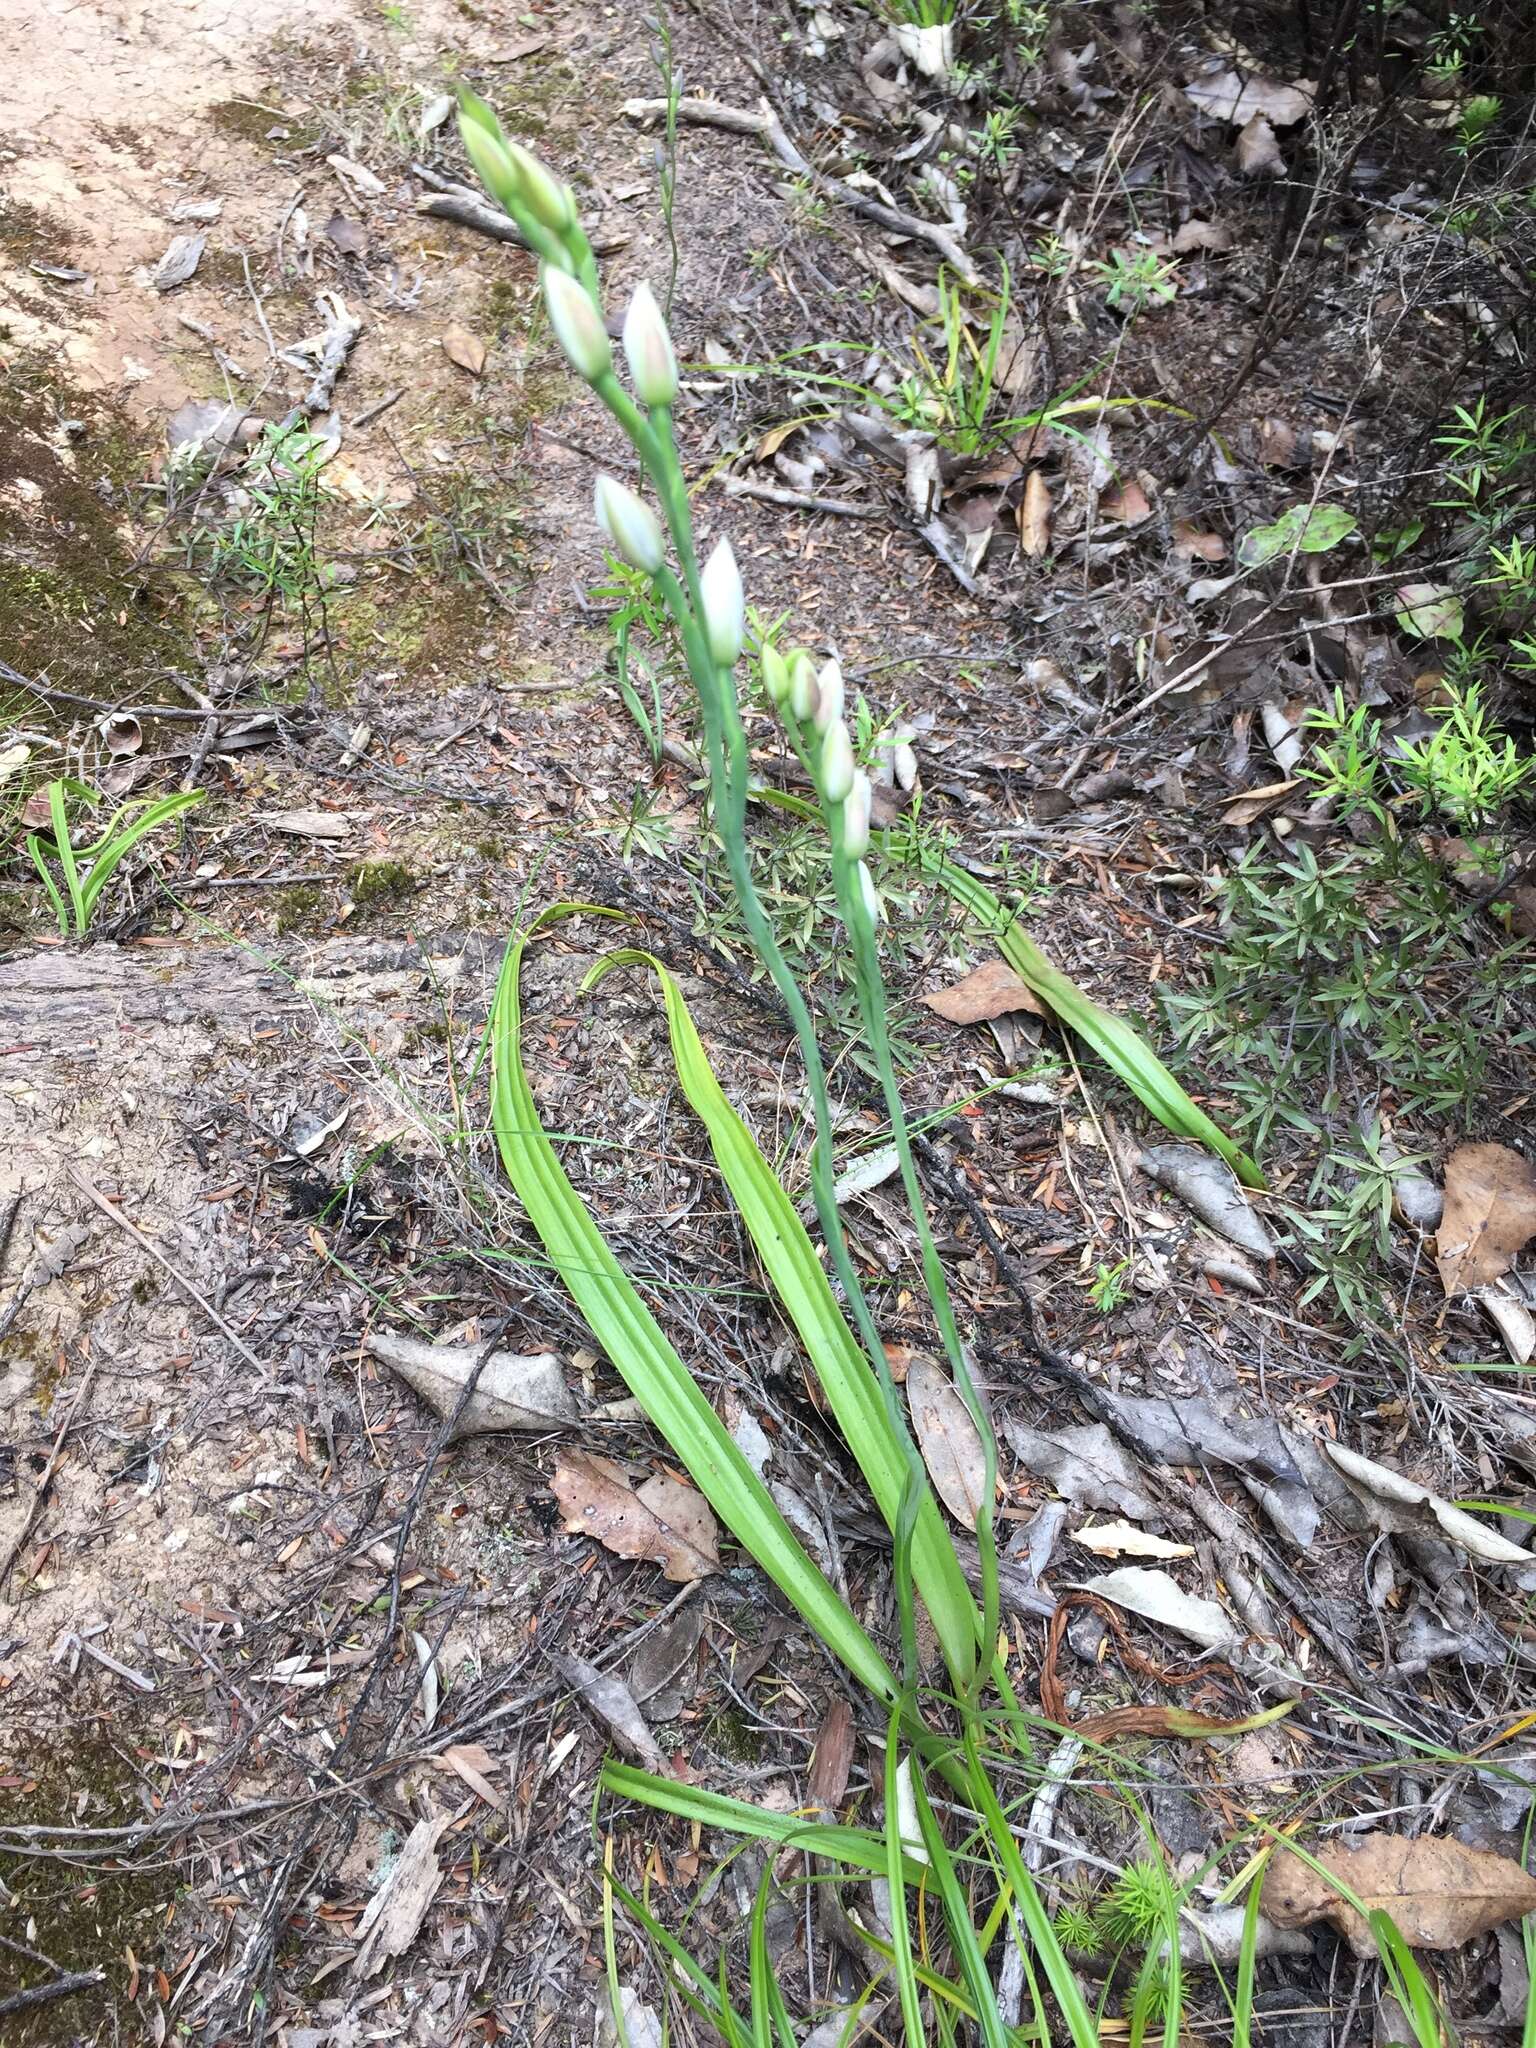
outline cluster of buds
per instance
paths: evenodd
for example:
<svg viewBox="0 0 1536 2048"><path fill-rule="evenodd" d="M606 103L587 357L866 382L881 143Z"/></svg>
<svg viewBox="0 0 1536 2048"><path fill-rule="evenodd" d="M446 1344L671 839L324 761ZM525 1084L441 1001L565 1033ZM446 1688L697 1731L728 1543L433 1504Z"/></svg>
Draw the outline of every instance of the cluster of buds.
<svg viewBox="0 0 1536 2048"><path fill-rule="evenodd" d="M552 330L574 369L622 419L612 346L597 290L592 257L571 189L522 145L507 138L490 108L467 91L461 95L460 130L466 151L483 183L540 259L541 286ZM785 659L770 647L763 648L763 671L769 695L796 730L814 772L831 830L855 868L860 892L871 922L880 918L879 900L864 858L870 842L872 794L869 778L857 767L845 715L841 667L832 659L819 668L803 649ZM636 397L651 411L671 409L679 389L677 358L665 320L650 287L642 282L634 292L622 326L622 346ZM710 660L720 671L734 668L745 641L745 596L730 542L720 540L699 577L699 628ZM597 523L618 555L634 569L654 577L664 571L666 543L661 520L626 484L604 474L595 485Z"/></svg>
<svg viewBox="0 0 1536 2048"><path fill-rule="evenodd" d="M872 924L882 916L878 898L865 858L869 847L873 794L869 776L856 766L851 736L844 716L845 688L841 668L834 658L818 668L809 652L797 649L787 659L770 646L763 649L763 676L768 695L787 723L797 730L841 850L855 866L858 887Z"/></svg>

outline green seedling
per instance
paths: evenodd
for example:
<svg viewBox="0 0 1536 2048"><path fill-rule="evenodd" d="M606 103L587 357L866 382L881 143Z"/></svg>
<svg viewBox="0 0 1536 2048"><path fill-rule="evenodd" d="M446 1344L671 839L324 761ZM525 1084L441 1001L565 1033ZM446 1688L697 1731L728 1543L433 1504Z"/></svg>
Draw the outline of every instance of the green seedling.
<svg viewBox="0 0 1536 2048"><path fill-rule="evenodd" d="M26 847L47 893L62 935L86 936L108 881L131 852L150 832L201 802L205 791L187 791L152 800L134 800L118 808L99 837L84 846L73 843L67 813L67 799L72 796L91 806L101 802L98 792L72 777L53 780L44 787L51 817L48 831L28 834ZM50 858L58 864L64 883L63 893L55 881L49 864Z"/></svg>

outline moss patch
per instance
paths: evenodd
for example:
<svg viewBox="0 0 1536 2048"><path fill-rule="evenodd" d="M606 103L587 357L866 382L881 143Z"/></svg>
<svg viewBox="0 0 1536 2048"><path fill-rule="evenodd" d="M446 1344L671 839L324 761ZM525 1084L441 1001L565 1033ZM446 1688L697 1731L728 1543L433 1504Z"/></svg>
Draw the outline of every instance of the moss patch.
<svg viewBox="0 0 1536 2048"><path fill-rule="evenodd" d="M60 2048L85 2040L121 2004L126 1985L125 1949L131 1948L143 1972L163 1963L163 1932L175 1887L174 1873L112 1869L111 1858L87 1868L0 1852L0 1933L42 1953L67 1973L103 1969L106 1981L94 1990L8 2017L4 2023L5 2048ZM0 1761L0 1825L126 1827L146 1817L139 1776L125 1754L126 1741L106 1716L73 1725L67 1745L41 1741ZM26 1989L48 1981L54 1973L44 1964L8 1948L3 1978L8 1989Z"/></svg>
<svg viewBox="0 0 1536 2048"><path fill-rule="evenodd" d="M360 863L347 871L346 881L353 900L359 909L384 906L405 900L415 893L418 883L410 869L398 861L382 860Z"/></svg>
<svg viewBox="0 0 1536 2048"><path fill-rule="evenodd" d="M31 355L14 359L0 388L0 638L11 663L32 674L46 667L56 685L102 695L101 685L142 690L168 667L194 662L183 589L173 574L142 563L133 536L128 483L144 473L145 451L123 416L102 397L69 386L54 364ZM79 425L66 434L64 421Z"/></svg>

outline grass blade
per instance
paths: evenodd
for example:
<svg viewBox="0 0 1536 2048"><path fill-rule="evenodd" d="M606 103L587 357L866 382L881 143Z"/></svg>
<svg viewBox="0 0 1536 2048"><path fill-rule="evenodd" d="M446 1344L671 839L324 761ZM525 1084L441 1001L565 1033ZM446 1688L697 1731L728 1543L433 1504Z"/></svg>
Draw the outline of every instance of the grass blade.
<svg viewBox="0 0 1536 2048"><path fill-rule="evenodd" d="M995 1993L978 1941L974 1922L951 1856L927 1796L919 1766L913 1762L911 1780L920 1829L938 1889L949 1937L965 1984L977 2008L980 2036L985 2048L1008 2048L1007 2033L997 2006Z"/></svg>
<svg viewBox="0 0 1536 2048"><path fill-rule="evenodd" d="M811 1361L843 1435L888 1526L894 1530L906 1472L904 1449L893 1438L884 1400L865 1353L846 1323L809 1235L789 1197L718 1082L678 984L659 959L642 951L622 948L600 963L587 978L587 987L621 964L641 964L654 970L663 994L675 1067L687 1099L705 1127L714 1156L776 1292ZM914 1575L952 1674L963 1687L976 1668L981 1619L930 1491L919 1511L912 1549Z"/></svg>
<svg viewBox="0 0 1536 2048"><path fill-rule="evenodd" d="M602 1769L601 1784L615 1797L667 1813L697 1825L758 1840L773 1841L875 1876L888 1876L888 1856L885 1838L868 1830L777 1813L724 1795L685 1785L609 1759ZM902 1876L907 1883L920 1883L924 1873L918 1864L902 1857Z"/></svg>
<svg viewBox="0 0 1536 2048"><path fill-rule="evenodd" d="M503 1165L552 1263L602 1348L721 1519L821 1639L867 1689L889 1706L900 1694L896 1679L875 1645L793 1535L778 1509L629 1280L567 1177L541 1124L521 1057L519 979L524 944L541 925L586 906L560 905L542 915L508 947L492 1009L492 1120Z"/></svg>
<svg viewBox="0 0 1536 2048"><path fill-rule="evenodd" d="M74 915L76 935L84 936L87 918L65 811L65 785L56 779L48 784L51 824L56 850L64 875Z"/></svg>
<svg viewBox="0 0 1536 2048"><path fill-rule="evenodd" d="M1190 1097L1158 1057L1127 1022L1095 1003L1022 932L1017 916L1009 913L989 887L941 854L925 851L920 856L922 866L956 902L985 924L1008 965L1061 1022L1084 1040L1114 1071L1158 1121L1175 1134L1205 1144L1223 1158L1246 1186L1261 1190L1265 1184L1261 1171Z"/></svg>
<svg viewBox="0 0 1536 2048"><path fill-rule="evenodd" d="M891 1966L897 1989L907 2048L925 2048L925 2037L902 1872L906 1861L900 1831L900 1801L897 1787L900 1767L900 1715L894 1710L889 1718L885 1754L884 1789L886 1866L891 1934Z"/></svg>

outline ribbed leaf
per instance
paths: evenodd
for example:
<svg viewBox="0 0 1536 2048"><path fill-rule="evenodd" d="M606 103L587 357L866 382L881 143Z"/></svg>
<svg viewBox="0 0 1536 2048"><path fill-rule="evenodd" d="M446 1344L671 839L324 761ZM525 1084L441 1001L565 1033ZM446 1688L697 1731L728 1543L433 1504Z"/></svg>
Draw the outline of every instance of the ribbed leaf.
<svg viewBox="0 0 1536 2048"><path fill-rule="evenodd" d="M540 1122L521 1057L519 978L524 943L541 925L590 906L560 905L544 913L508 948L492 1009L492 1118L503 1165L554 1266L605 1353L721 1519L817 1634L869 1691L889 1705L899 1694L898 1682L872 1641L795 1538L774 1503L632 1285L572 1186Z"/></svg>
<svg viewBox="0 0 1536 2048"><path fill-rule="evenodd" d="M905 1454L893 1434L883 1395L867 1356L846 1323L806 1228L749 1130L722 1090L678 985L662 963L644 951L623 948L604 961L588 976L588 987L617 965L640 964L654 970L663 993L674 1060L686 1097L705 1128L714 1155L774 1289L802 1341L844 1437L887 1524L894 1530L905 1477ZM951 1673L959 1687L968 1683L976 1667L980 1618L931 1493L920 1508L912 1550L914 1578L932 1619Z"/></svg>
<svg viewBox="0 0 1536 2048"><path fill-rule="evenodd" d="M1260 1170L1190 1097L1133 1028L1122 1019L1097 1005L1024 934L1018 921L983 882L937 853L923 852L922 865L955 900L987 926L1006 962L1037 997L1047 1004L1061 1023L1075 1032L1105 1060L1145 1106L1168 1130L1207 1145L1227 1162L1245 1185L1262 1190L1265 1184Z"/></svg>

